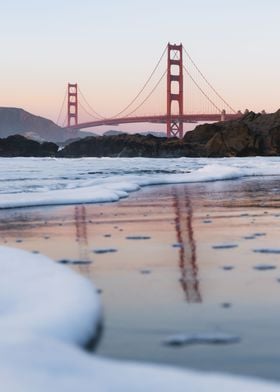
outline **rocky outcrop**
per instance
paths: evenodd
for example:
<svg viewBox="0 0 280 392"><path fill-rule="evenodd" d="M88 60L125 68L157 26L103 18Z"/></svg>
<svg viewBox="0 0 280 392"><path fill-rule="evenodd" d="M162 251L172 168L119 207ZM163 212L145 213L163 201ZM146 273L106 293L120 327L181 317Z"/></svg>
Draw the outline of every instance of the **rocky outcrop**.
<svg viewBox="0 0 280 392"><path fill-rule="evenodd" d="M67 145L63 150L59 152L59 156L64 157L80 157L84 156L91 157L100 157L104 156L115 157L173 157L186 156L191 154L191 148L188 147L187 143L177 139L173 139L159 138L151 135L145 136L137 134L135 135L121 134L123 135L95 137L89 137Z"/></svg>
<svg viewBox="0 0 280 392"><path fill-rule="evenodd" d="M207 124L199 126L193 131L186 133L184 141L193 145L200 156L214 157L233 156L253 156L261 154L260 142L260 138L250 130L248 126L241 122L231 122L231 124L222 123L214 124Z"/></svg>
<svg viewBox="0 0 280 392"><path fill-rule="evenodd" d="M183 140L162 138L155 137L151 135L130 135L126 134L93 138L90 137L68 145L59 154L60 156L71 157L79 157L86 156L99 157L103 156L118 157L178 157L182 156L197 157L220 157L268 155L280 155L280 111L272 114L264 114L249 112L241 118L237 120L221 122L212 124L206 124L197 126L194 130L186 133Z"/></svg>
<svg viewBox="0 0 280 392"><path fill-rule="evenodd" d="M216 157L231 156L251 156L262 155L266 156L275 155L280 155L280 110L275 113L265 114L250 112L238 120L222 122L213 124L207 124L199 126L193 131L186 133L183 141L196 145L196 149L200 156Z"/></svg>
<svg viewBox="0 0 280 392"><path fill-rule="evenodd" d="M50 142L46 142L40 143L26 138L20 135L14 135L4 139L0 139L0 157L15 157L19 156L24 157L48 157L55 156L58 150L58 146L55 144Z"/></svg>

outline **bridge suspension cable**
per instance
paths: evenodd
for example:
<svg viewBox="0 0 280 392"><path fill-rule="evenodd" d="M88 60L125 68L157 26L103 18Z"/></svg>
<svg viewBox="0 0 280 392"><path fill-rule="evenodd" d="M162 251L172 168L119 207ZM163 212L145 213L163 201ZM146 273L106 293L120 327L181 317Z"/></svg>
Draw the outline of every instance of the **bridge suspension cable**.
<svg viewBox="0 0 280 392"><path fill-rule="evenodd" d="M88 107L90 109L91 113L79 102L79 103L85 112L91 116L96 119L104 119L107 118L101 115L93 109L93 107L89 104L88 100L87 100L78 85L78 91L81 96Z"/></svg>
<svg viewBox="0 0 280 392"><path fill-rule="evenodd" d="M59 113L57 117L56 123L58 126L60 118L62 114L63 108L64 110L67 94L67 89L65 89L65 92L63 101L59 111ZM64 123L63 124L64 126Z"/></svg>
<svg viewBox="0 0 280 392"><path fill-rule="evenodd" d="M150 92L146 97L135 109L128 113L125 117L128 117L132 114L136 112L139 108L145 104L145 103L151 96L157 88L164 77L166 74L167 72L166 69L158 81Z"/></svg>
<svg viewBox="0 0 280 392"><path fill-rule="evenodd" d="M189 77L195 85L207 100L218 110L218 112L222 113L222 111L208 96L199 85L192 76L185 66L184 64L183 67L185 71Z"/></svg>
<svg viewBox="0 0 280 392"><path fill-rule="evenodd" d="M236 110L232 108L232 106L222 97L208 80L205 76L200 70L184 46L183 47L184 52L195 68L199 74L206 83L216 95L233 113L236 113ZM190 77L190 74L189 75Z"/></svg>
<svg viewBox="0 0 280 392"><path fill-rule="evenodd" d="M115 115L110 118L115 118L120 116L122 114L129 108L133 105L133 104L139 97L145 89L150 81L154 75L160 64L167 50L167 46L165 46L164 50L155 66L153 70L146 81L143 86L138 93L125 108ZM124 117L126 117L135 112L138 108L142 106L153 92L155 90L153 90L149 96L134 110L127 115ZM163 75L160 80L161 81ZM155 89L157 86L156 84Z"/></svg>
<svg viewBox="0 0 280 392"><path fill-rule="evenodd" d="M91 112L89 112L86 108L81 102L80 100L79 102L79 107L83 109L83 111L87 114L92 118L95 120L96 120L104 119L104 117L101 118L101 117L94 116Z"/></svg>

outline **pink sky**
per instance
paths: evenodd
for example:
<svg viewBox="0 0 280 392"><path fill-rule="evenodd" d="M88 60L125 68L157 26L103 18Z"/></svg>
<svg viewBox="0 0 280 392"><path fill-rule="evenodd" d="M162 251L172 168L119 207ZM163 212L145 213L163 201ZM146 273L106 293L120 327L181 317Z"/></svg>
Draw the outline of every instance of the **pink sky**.
<svg viewBox="0 0 280 392"><path fill-rule="evenodd" d="M56 121L65 91L67 82L78 82L81 89L95 110L107 117L119 112L137 93L151 72L168 41L176 43L182 42L202 71L222 96L236 109L260 111L264 109L269 112L279 109L280 55L278 48L280 3L276 0L245 2L236 0L230 4L224 1L214 0L207 4L202 0L176 0L172 2L163 0L143 0L139 2L124 0L103 2L64 0L51 0L43 3L33 0L12 0L1 6L1 20L0 31L2 39L1 52L1 106L21 107L31 112ZM165 82L164 80L157 94L138 114L166 113ZM186 80L185 107L190 110L195 100L191 87ZM82 115L80 121L88 120L88 116ZM160 71L154 81L160 76Z"/></svg>

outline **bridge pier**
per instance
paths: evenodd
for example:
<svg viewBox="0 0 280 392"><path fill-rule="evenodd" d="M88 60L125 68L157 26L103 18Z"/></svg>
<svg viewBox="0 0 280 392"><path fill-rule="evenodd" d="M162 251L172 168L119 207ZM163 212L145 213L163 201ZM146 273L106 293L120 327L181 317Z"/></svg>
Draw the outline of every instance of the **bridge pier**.
<svg viewBox="0 0 280 392"><path fill-rule="evenodd" d="M224 108L221 113L221 121L226 121L226 111Z"/></svg>

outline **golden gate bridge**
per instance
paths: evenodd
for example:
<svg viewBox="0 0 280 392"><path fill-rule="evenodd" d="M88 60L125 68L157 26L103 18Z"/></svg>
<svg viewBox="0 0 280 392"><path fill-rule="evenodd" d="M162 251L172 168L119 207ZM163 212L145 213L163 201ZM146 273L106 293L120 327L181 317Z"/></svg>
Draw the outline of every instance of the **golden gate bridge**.
<svg viewBox="0 0 280 392"><path fill-rule="evenodd" d="M67 88L57 121L58 123L67 99L67 112L63 126L68 129L75 130L110 125L116 125L132 123L143 123L166 124L166 136L182 138L184 134L183 123L209 122L224 121L240 118L242 113L233 109L231 105L222 97L204 75L186 50L182 44L167 44L155 67L140 90L130 102L123 109L113 116L108 117L100 115L89 103L80 89L77 83L68 83ZM166 110L164 114L148 115L138 114L140 109L153 96L163 80L166 80ZM194 87L200 98L206 102L208 106L208 110L197 108L191 112L190 108L194 98ZM157 81L150 90L147 88L155 75L166 54L167 54L167 65ZM90 116L90 121L83 122L79 122L79 113L82 110ZM186 103L184 89L191 94ZM189 63L187 66L182 58L184 54ZM185 86L184 80L187 80L187 89ZM190 71L191 67L196 76ZM183 107L186 104L187 108Z"/></svg>

